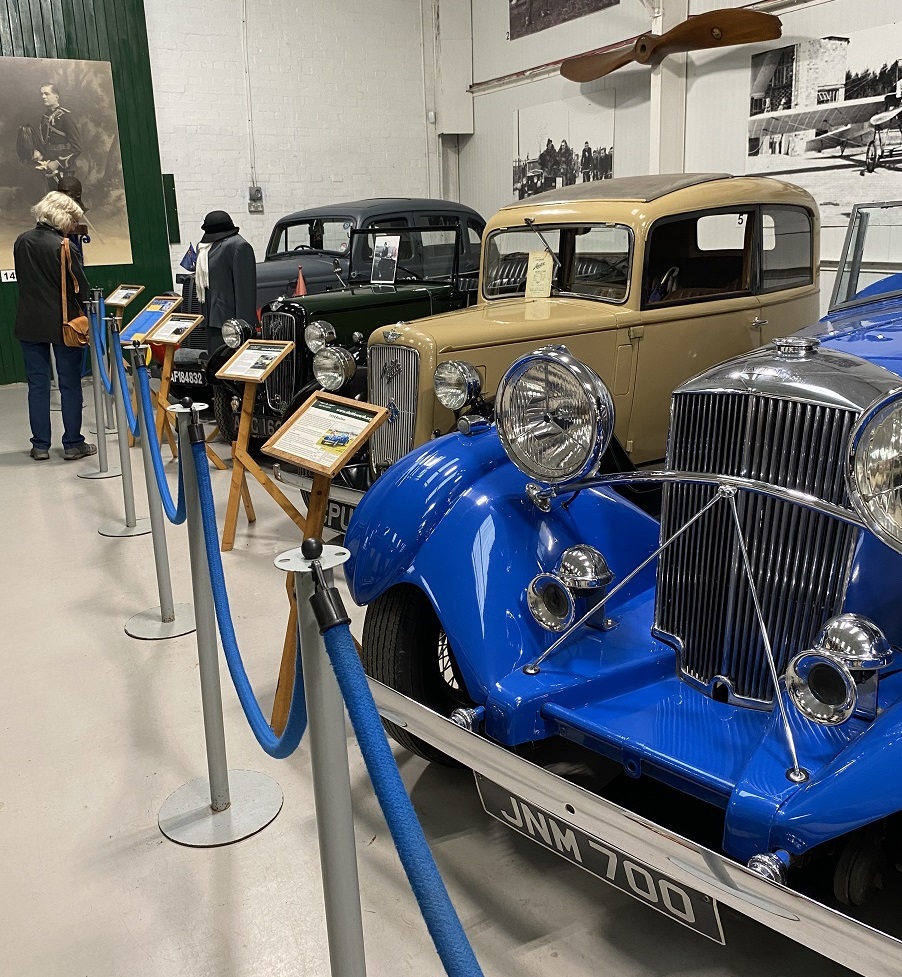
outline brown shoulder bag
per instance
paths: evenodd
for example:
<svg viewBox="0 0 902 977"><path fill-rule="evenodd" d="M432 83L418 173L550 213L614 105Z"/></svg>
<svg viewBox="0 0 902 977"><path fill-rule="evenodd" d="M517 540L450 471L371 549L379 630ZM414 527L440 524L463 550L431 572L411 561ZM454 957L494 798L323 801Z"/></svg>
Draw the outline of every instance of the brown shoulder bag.
<svg viewBox="0 0 902 977"><path fill-rule="evenodd" d="M76 347L87 346L90 341L90 324L86 315L80 315L69 319L68 309L66 279L68 273L71 277L76 295L80 292L78 280L72 271L71 263L70 242L67 238L63 238L61 253L61 288L63 319L63 342L68 347Z"/></svg>

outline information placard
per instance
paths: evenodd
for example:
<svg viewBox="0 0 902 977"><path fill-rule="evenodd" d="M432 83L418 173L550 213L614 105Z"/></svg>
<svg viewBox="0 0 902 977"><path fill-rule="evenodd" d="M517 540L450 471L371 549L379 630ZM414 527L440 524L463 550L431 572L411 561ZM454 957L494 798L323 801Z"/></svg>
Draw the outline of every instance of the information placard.
<svg viewBox="0 0 902 977"><path fill-rule="evenodd" d="M258 383L266 379L275 368L294 348L293 341L263 340L252 340L247 341L216 373L216 378Z"/></svg>
<svg viewBox="0 0 902 977"><path fill-rule="evenodd" d="M143 341L150 332L161 324L178 308L182 301L182 297L161 295L153 298L120 333L120 342L124 344L136 340Z"/></svg>
<svg viewBox="0 0 902 977"><path fill-rule="evenodd" d="M144 291L144 285L137 285L119 284L105 300L105 305L120 308L124 308L139 294Z"/></svg>
<svg viewBox="0 0 902 977"><path fill-rule="evenodd" d="M384 421L388 413L385 407L338 396L324 391L317 391L285 422L261 449L266 454L308 469L331 478L342 468Z"/></svg>
<svg viewBox="0 0 902 977"><path fill-rule="evenodd" d="M145 337L147 341L160 344L177 346L181 344L187 337L203 320L204 316L187 313L174 313L156 327Z"/></svg>

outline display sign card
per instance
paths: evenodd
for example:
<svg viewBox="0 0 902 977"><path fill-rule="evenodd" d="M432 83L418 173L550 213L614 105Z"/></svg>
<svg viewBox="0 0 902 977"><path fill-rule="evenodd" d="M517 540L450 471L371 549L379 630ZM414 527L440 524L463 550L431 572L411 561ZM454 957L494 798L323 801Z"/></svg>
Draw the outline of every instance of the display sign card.
<svg viewBox="0 0 902 977"><path fill-rule="evenodd" d="M258 383L266 379L275 368L294 348L293 341L259 340L250 339L216 372L216 378Z"/></svg>
<svg viewBox="0 0 902 977"><path fill-rule="evenodd" d="M546 298L550 296L554 271L554 262L552 256L547 251L529 251L525 298Z"/></svg>
<svg viewBox="0 0 902 977"><path fill-rule="evenodd" d="M382 424L388 413L387 408L335 395L324 391L317 391L283 424L261 449L266 454L330 477L334 476L364 444L375 429Z"/></svg>
<svg viewBox="0 0 902 977"><path fill-rule="evenodd" d="M114 290L105 300L106 305L120 308L124 308L139 294L144 291L144 285L133 285L119 284Z"/></svg>
<svg viewBox="0 0 902 977"><path fill-rule="evenodd" d="M373 248L373 258L371 276L371 283L393 284L396 278L397 270L397 262L400 244L400 235L379 235L375 237Z"/></svg>
<svg viewBox="0 0 902 977"><path fill-rule="evenodd" d="M179 307L182 301L180 296L155 296L120 333L120 342L124 344L136 340L143 341L150 332L164 322L166 318Z"/></svg>
<svg viewBox="0 0 902 977"><path fill-rule="evenodd" d="M145 337L147 341L167 345L179 346L187 337L203 320L204 316L187 313L174 313L156 327Z"/></svg>

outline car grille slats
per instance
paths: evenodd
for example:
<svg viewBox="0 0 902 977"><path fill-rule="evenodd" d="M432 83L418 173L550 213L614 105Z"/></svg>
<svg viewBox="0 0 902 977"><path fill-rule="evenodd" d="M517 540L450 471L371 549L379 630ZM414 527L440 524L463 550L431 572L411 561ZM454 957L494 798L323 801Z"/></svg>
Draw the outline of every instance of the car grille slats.
<svg viewBox="0 0 902 977"><path fill-rule="evenodd" d="M267 340L289 340L295 343L295 349L281 362L264 382L265 392L268 406L277 413L282 413L289 405L297 388L297 365L303 342L303 336L299 336L297 323L294 315L286 312L267 312L262 315L262 339Z"/></svg>
<svg viewBox="0 0 902 977"><path fill-rule="evenodd" d="M835 505L848 506L843 477L843 455L857 412L747 393L678 393L674 396L667 466L672 470L741 477L801 491ZM765 705L773 700L773 687L761 632L729 506L716 506L660 556L656 602L656 631L679 648L684 675L707 686L717 676L728 680L736 697ZM852 526L778 498L740 491L735 501L761 608L780 674L794 654L810 646L823 624L841 608L857 530ZM713 497L714 487L674 482L664 487L661 530L662 540L670 537Z"/></svg>
<svg viewBox="0 0 902 977"><path fill-rule="evenodd" d="M383 344L370 345L368 356L368 396L370 402L388 408L389 414L385 422L373 434L369 443L373 468L378 470L397 461L414 447L419 374L419 353L412 348Z"/></svg>

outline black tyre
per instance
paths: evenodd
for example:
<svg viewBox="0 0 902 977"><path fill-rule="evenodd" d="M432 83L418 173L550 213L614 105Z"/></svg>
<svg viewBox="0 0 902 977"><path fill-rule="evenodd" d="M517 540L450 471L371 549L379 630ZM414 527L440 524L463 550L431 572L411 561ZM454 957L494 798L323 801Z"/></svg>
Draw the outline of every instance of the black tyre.
<svg viewBox="0 0 902 977"><path fill-rule="evenodd" d="M231 406L232 396L228 389L216 384L213 389L213 411L215 420L218 427L221 441L231 445L236 433L235 416Z"/></svg>
<svg viewBox="0 0 902 977"><path fill-rule="evenodd" d="M866 169L868 173L872 173L875 171L878 161L878 153L875 141L871 140L868 144L866 150Z"/></svg>
<svg viewBox="0 0 902 977"><path fill-rule="evenodd" d="M366 610L361 656L366 673L395 690L448 717L458 707L474 705L467 693L447 638L427 597L419 588L409 585L399 585L376 599ZM458 762L384 718L383 725L390 736L407 749L426 760L449 766L460 766Z"/></svg>

